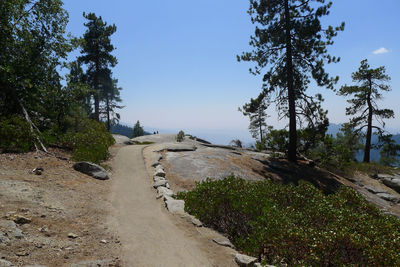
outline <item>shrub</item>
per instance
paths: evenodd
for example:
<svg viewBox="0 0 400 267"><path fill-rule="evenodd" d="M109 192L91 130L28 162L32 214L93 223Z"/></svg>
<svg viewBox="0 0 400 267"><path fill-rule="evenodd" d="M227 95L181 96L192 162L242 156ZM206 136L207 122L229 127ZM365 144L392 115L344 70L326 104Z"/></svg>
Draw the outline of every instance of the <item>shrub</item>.
<svg viewBox="0 0 400 267"><path fill-rule="evenodd" d="M375 207L365 201L363 197L353 190L343 187L336 194L326 195L309 183L301 181L298 186L277 184L268 181L258 182L251 182L231 176L222 180L214 181L208 179L201 183L197 183L197 187L192 191L185 193L179 193L177 197L185 200L185 210L198 218L204 223L226 234L238 249L257 257L269 263L279 263L283 261L290 266L341 266L345 265L362 266L400 266L400 221L396 218L385 215Z"/></svg>
<svg viewBox="0 0 400 267"><path fill-rule="evenodd" d="M185 135L183 131L181 131L183 130L179 131L176 137L176 141L178 142L182 142L185 138Z"/></svg>
<svg viewBox="0 0 400 267"><path fill-rule="evenodd" d="M108 149L115 141L111 134L107 131L105 125L96 121L87 119L86 126L76 133L72 132L67 133L64 137L64 142L67 144L72 145L73 151L73 159L79 161L88 161L92 162L97 163L108 158L109 154Z"/></svg>
<svg viewBox="0 0 400 267"><path fill-rule="evenodd" d="M0 119L0 149L6 152L14 152L21 153L30 151L34 146L34 142L35 142L33 134L31 133L30 126L23 118L16 116L9 117L4 117Z"/></svg>

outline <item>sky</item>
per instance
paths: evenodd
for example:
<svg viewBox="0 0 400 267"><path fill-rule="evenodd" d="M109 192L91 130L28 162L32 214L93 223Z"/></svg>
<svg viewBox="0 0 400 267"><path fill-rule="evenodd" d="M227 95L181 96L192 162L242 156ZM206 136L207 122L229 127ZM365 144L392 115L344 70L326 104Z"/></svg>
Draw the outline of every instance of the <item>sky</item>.
<svg viewBox="0 0 400 267"><path fill-rule="evenodd" d="M147 130L173 133L180 129L197 136L209 139L213 142L227 144L230 140L238 138L250 143L252 139L248 131L249 120L237 110L251 99L257 97L261 90L262 77L251 75L248 70L255 64L246 62L237 62L236 56L246 51L250 51L249 38L255 32L248 13L249 0L204 0L200 1L176 0L154 0L150 1L124 0L64 0L64 7L71 17L67 30L75 36L82 36L85 31L83 12L93 12L107 22L117 26L117 31L112 37L112 42L117 49L112 53L118 58L118 65L112 70L122 89L121 96L125 107L120 111L122 123L134 124L138 119ZM358 69L361 60L367 59L373 69L384 65L391 79L392 91L386 94L381 102L384 107L393 109L396 115L395 119L387 121L386 127L394 133L400 132L400 36L398 11L400 7L400 0L335 0L330 15L322 20L324 25L339 25L343 20L346 24L345 31L339 33L335 40L335 44L329 48L329 54L341 57L341 62L327 67L329 74L340 77L337 89L346 84L352 84L351 73ZM329 111L328 116L332 123L345 123L349 118L345 116L346 99L327 89L312 85L309 89L310 94L321 93L325 99L323 107ZM271 116L266 123L277 127L284 127L288 121L278 121L275 109L271 108L268 112Z"/></svg>

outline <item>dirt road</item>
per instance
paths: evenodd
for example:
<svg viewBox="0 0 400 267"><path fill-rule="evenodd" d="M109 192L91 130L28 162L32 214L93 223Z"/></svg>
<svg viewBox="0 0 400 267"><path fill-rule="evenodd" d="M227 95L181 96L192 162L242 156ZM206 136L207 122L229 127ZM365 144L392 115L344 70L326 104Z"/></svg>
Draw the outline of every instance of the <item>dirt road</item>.
<svg viewBox="0 0 400 267"><path fill-rule="evenodd" d="M142 153L143 146L127 146L120 149L114 161L113 172L112 202L114 209L111 220L112 227L116 227L122 244L122 266L234 266L228 251L224 248L216 247L204 237L201 231L190 225L186 225L179 216L174 216L168 213L163 206L162 201L155 199L155 193L146 169Z"/></svg>

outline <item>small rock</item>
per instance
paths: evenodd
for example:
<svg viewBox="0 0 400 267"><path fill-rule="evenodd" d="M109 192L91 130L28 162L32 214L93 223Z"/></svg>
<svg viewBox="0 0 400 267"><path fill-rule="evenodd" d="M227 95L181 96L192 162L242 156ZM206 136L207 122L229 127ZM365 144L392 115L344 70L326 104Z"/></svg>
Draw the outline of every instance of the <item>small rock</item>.
<svg viewBox="0 0 400 267"><path fill-rule="evenodd" d="M156 198L158 199L165 196L171 196L173 195L173 191L165 187L161 186L157 188L157 196Z"/></svg>
<svg viewBox="0 0 400 267"><path fill-rule="evenodd" d="M155 168L156 167L161 164L157 161L155 162L151 165L151 166Z"/></svg>
<svg viewBox="0 0 400 267"><path fill-rule="evenodd" d="M224 246L234 248L233 244L229 241L229 239L225 237L215 237L217 238L213 238L213 241L218 244L222 246Z"/></svg>
<svg viewBox="0 0 400 267"><path fill-rule="evenodd" d="M169 188L169 185L167 180L160 180L156 182L153 184L154 189L155 188L157 188L161 186L168 188Z"/></svg>
<svg viewBox="0 0 400 267"><path fill-rule="evenodd" d="M154 182L157 182L162 180L166 180L166 178L164 177L158 176L154 176L153 179Z"/></svg>
<svg viewBox="0 0 400 267"><path fill-rule="evenodd" d="M198 219L193 216L192 215L191 220L192 224L196 226L197 227L202 227L203 225L203 223Z"/></svg>
<svg viewBox="0 0 400 267"><path fill-rule="evenodd" d="M42 167L38 167L34 169L33 168L32 173L34 173L36 175L41 175L44 170Z"/></svg>
<svg viewBox="0 0 400 267"><path fill-rule="evenodd" d="M257 262L257 258L248 256L249 255L239 254L239 253L235 255L235 261L239 266L244 267L248 267L252 266Z"/></svg>
<svg viewBox="0 0 400 267"><path fill-rule="evenodd" d="M107 244L108 242L107 241L103 239L103 240L100 241L100 243Z"/></svg>
<svg viewBox="0 0 400 267"><path fill-rule="evenodd" d="M20 251L16 252L16 255L19 256L28 256L29 254L29 252L25 251Z"/></svg>
<svg viewBox="0 0 400 267"><path fill-rule="evenodd" d="M158 176L165 177L166 175L165 171L160 169L155 171L153 176Z"/></svg>
<svg viewBox="0 0 400 267"><path fill-rule="evenodd" d="M15 237L13 238L22 239L23 237L23 233L21 229L17 228L15 230L14 228L12 235Z"/></svg>
<svg viewBox="0 0 400 267"><path fill-rule="evenodd" d="M173 198L168 196L164 196L164 200L168 211L174 214L184 214L184 200L177 200Z"/></svg>
<svg viewBox="0 0 400 267"><path fill-rule="evenodd" d="M10 267L14 266L11 262L1 259L0 260L0 267Z"/></svg>
<svg viewBox="0 0 400 267"><path fill-rule="evenodd" d="M73 233L69 233L68 236L70 238L74 239L78 237L79 236Z"/></svg>
<svg viewBox="0 0 400 267"><path fill-rule="evenodd" d="M1 231L0 232L0 244L8 244L10 243L10 239L7 237L6 233L5 233ZM0 265L1 267L1 263Z"/></svg>
<svg viewBox="0 0 400 267"><path fill-rule="evenodd" d="M21 224L26 224L31 223L32 220L29 218L25 217L21 215L15 214L17 215L14 215L13 221L18 224L23 225Z"/></svg>

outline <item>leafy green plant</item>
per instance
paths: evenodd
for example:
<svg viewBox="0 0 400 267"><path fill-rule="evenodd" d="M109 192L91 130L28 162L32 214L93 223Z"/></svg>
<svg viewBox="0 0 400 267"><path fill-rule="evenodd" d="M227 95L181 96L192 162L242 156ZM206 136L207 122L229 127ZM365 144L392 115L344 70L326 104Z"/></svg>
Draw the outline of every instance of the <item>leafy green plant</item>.
<svg viewBox="0 0 400 267"><path fill-rule="evenodd" d="M73 148L73 159L79 161L89 161L97 163L108 158L109 154L108 147L115 143L115 141L111 134L107 131L105 125L96 121L87 119L86 126L76 133L70 132L65 135L65 142L70 144Z"/></svg>
<svg viewBox="0 0 400 267"><path fill-rule="evenodd" d="M13 116L9 117L2 117L0 120L0 149L6 152L15 152L19 153L26 152L30 151L33 147L35 142L34 137L30 130L30 125L22 118L18 116Z"/></svg>
<svg viewBox="0 0 400 267"><path fill-rule="evenodd" d="M335 194L326 195L309 183L300 181L298 186L277 184L269 181L252 182L231 176L221 180L215 181L208 179L198 184L193 191L180 193L177 197L185 200L185 210L198 218L206 225L226 234L237 248L268 263L278 263L283 262L290 266L400 266L400 221L396 218L384 214L375 207L365 201L362 196L351 189L343 187Z"/></svg>
<svg viewBox="0 0 400 267"><path fill-rule="evenodd" d="M185 138L185 135L183 131L181 131L183 130L179 131L176 137L176 141L178 142L182 142Z"/></svg>

